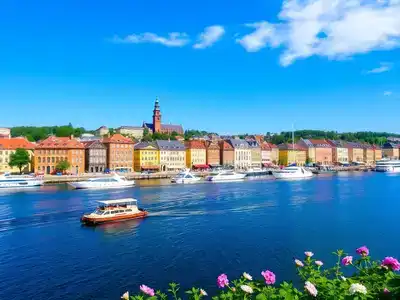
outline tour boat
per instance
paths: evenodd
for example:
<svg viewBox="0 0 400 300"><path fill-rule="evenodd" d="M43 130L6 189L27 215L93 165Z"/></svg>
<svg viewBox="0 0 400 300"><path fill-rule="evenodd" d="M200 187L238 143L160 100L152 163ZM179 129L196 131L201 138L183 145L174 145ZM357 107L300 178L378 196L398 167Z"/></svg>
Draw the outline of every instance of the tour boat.
<svg viewBox="0 0 400 300"><path fill-rule="evenodd" d="M44 183L43 179L31 176L20 176L4 175L0 175L0 189L5 188L20 188L35 187L42 186Z"/></svg>
<svg viewBox="0 0 400 300"><path fill-rule="evenodd" d="M273 176L277 179L296 179L311 178L313 175L313 173L305 168L301 167L291 166L285 168L281 170L273 171Z"/></svg>
<svg viewBox="0 0 400 300"><path fill-rule="evenodd" d="M177 174L177 176L171 179L171 182L174 183L181 184L190 183L194 183L199 181L202 179L199 177L197 177L191 173L189 169L187 169Z"/></svg>
<svg viewBox="0 0 400 300"><path fill-rule="evenodd" d="M400 171L400 160L383 159L381 160L376 162L376 164L375 171L380 172L399 173Z"/></svg>
<svg viewBox="0 0 400 300"><path fill-rule="evenodd" d="M102 201L98 201L99 205L97 209L93 212L89 214L84 214L81 219L82 223L90 225L94 225L109 222L123 221L127 220L145 218L148 214L148 212L142 209L138 208L137 200L132 198L126 198L128 199L112 200Z"/></svg>
<svg viewBox="0 0 400 300"><path fill-rule="evenodd" d="M245 173L247 177L251 177L264 176L269 174L269 170L260 168L261 167L253 167L255 168L251 168L247 169Z"/></svg>
<svg viewBox="0 0 400 300"><path fill-rule="evenodd" d="M107 177L89 178L88 180L77 182L73 182L69 183L69 185L76 189L101 189L120 188L124 188L131 187L135 185L135 181L133 180L127 180L126 177L118 175L119 174L113 174L113 176L109 177Z"/></svg>
<svg viewBox="0 0 400 300"><path fill-rule="evenodd" d="M217 173L212 173L208 176L206 178L207 181L215 182L218 181L238 181L243 180L246 176L246 174L237 173L233 171L229 170L224 170L226 171L221 171Z"/></svg>

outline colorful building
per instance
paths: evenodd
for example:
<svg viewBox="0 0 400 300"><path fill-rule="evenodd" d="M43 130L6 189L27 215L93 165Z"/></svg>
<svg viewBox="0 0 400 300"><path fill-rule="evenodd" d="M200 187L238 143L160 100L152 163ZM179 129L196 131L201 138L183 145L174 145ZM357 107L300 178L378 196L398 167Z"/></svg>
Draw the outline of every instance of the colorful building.
<svg viewBox="0 0 400 300"><path fill-rule="evenodd" d="M207 161L206 156L207 158L207 152L206 147L203 141L197 140L190 140L192 141L187 141L185 142L186 154L186 165L188 168L203 169L208 168Z"/></svg>
<svg viewBox="0 0 400 300"><path fill-rule="evenodd" d="M110 137L103 138L102 142L106 146L107 150L107 168L113 171L123 171L132 172L133 166L134 148L133 150L134 142L129 138L125 137L120 134L115 134Z"/></svg>
<svg viewBox="0 0 400 300"><path fill-rule="evenodd" d="M272 150L268 142L264 142L260 144L261 152L261 162L264 167L266 167L272 165L272 160L271 158Z"/></svg>
<svg viewBox="0 0 400 300"><path fill-rule="evenodd" d="M339 140L327 140L327 141L332 147L332 159L334 164L348 164L349 162L349 153L348 149L343 141Z"/></svg>
<svg viewBox="0 0 400 300"><path fill-rule="evenodd" d="M210 141L206 141L204 142L206 147L206 164L212 167L215 167L220 166L221 162L220 155L220 148L219 144L216 140L212 140Z"/></svg>
<svg viewBox="0 0 400 300"><path fill-rule="evenodd" d="M375 162L381 160L382 158L382 150L379 146L375 145L373 145L374 155L374 160Z"/></svg>
<svg viewBox="0 0 400 300"><path fill-rule="evenodd" d="M391 143L387 142L389 143L385 143L382 148L382 156L385 157L397 159L399 159L399 144Z"/></svg>
<svg viewBox="0 0 400 300"><path fill-rule="evenodd" d="M10 156L18 149L25 149L29 154L31 159L31 163L30 163L21 170L25 173L29 173L33 171L33 158L35 145L24 138L9 138L8 136L5 138L0 138L0 173L10 172L11 173L19 173L19 167L10 167L9 164L10 160Z"/></svg>
<svg viewBox="0 0 400 300"><path fill-rule="evenodd" d="M220 148L220 153L221 165L224 166L234 166L235 156L235 152L233 147L228 141L224 140L223 140L219 142Z"/></svg>
<svg viewBox="0 0 400 300"><path fill-rule="evenodd" d="M328 143L325 139L300 139L298 143L300 146L307 149L307 158L310 163L315 163L321 165L333 165L332 158L333 158L332 151L332 145Z"/></svg>
<svg viewBox="0 0 400 300"><path fill-rule="evenodd" d="M247 169L251 167L252 165L251 152L251 148L250 150L249 145L245 140L239 139L231 139L227 142L233 147L234 151L234 168L237 169Z"/></svg>
<svg viewBox="0 0 400 300"><path fill-rule="evenodd" d="M249 146L251 158L251 166L254 167L261 167L262 163L261 150L260 144L255 140L249 140L247 142Z"/></svg>
<svg viewBox="0 0 400 300"><path fill-rule="evenodd" d="M35 147L34 154L34 165L35 173L39 173L50 174L57 171L57 164L62 161L67 161L70 163L70 167L66 172L73 174L77 174L84 173L85 169L85 152L84 145L72 136L70 137L59 137L51 136L41 142Z"/></svg>
<svg viewBox="0 0 400 300"><path fill-rule="evenodd" d="M345 144L348 149L349 158L349 162L352 163L356 162L360 163L364 161L364 152L363 147L360 143L354 142L347 142Z"/></svg>
<svg viewBox="0 0 400 300"><path fill-rule="evenodd" d="M156 144L159 151L160 165L160 171L175 171L180 170L186 168L186 153L184 144L178 141L156 140Z"/></svg>
<svg viewBox="0 0 400 300"><path fill-rule="evenodd" d="M286 166L292 164L296 164L299 166L304 166L306 162L307 156L307 148L304 148L297 144L293 144L295 145L284 143L286 144L282 144L278 145L279 151L279 163L280 165L284 165Z"/></svg>
<svg viewBox="0 0 400 300"><path fill-rule="evenodd" d="M136 172L147 171L159 171L160 167L159 151L156 143L150 142L142 142L134 145L134 169Z"/></svg>
<svg viewBox="0 0 400 300"><path fill-rule="evenodd" d="M363 161L368 165L373 165L375 161L374 156L374 149L372 145L368 144L362 144L363 148Z"/></svg>
<svg viewBox="0 0 400 300"><path fill-rule="evenodd" d="M83 141L81 139L81 143L85 146L85 171L89 173L93 173L104 172L107 167L107 149L103 143L99 140Z"/></svg>

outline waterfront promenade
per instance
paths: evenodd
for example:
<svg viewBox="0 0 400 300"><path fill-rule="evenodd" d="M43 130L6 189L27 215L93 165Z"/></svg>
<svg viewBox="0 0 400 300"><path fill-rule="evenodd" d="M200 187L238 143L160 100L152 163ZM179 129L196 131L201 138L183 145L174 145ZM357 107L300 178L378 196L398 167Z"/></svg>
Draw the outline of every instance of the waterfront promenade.
<svg viewBox="0 0 400 300"><path fill-rule="evenodd" d="M224 272L233 278L245 271L259 278L261 268L275 270L277 281L295 279L295 274L292 258L303 254L306 249L312 251L328 265L334 257L329 254L334 249L341 248L349 252L366 243L374 257L399 256L400 245L394 237L400 229L396 222L400 205L397 196L400 192L400 176L369 172L349 172L331 176L317 176L311 180L295 181L258 180L233 183L220 183L185 185L161 185L159 180L142 181L153 186L144 188L138 187L122 190L68 190L65 185L49 185L27 191L12 192L2 191L0 195L0 299L14 299L51 300L118 299L126 290L137 291L140 284L164 289L169 281L181 282L184 289L196 284L211 293L216 290L215 277ZM124 198L133 197L139 199L141 207L150 211L150 218L94 227L82 227L79 221L80 215L94 209L98 200Z"/></svg>

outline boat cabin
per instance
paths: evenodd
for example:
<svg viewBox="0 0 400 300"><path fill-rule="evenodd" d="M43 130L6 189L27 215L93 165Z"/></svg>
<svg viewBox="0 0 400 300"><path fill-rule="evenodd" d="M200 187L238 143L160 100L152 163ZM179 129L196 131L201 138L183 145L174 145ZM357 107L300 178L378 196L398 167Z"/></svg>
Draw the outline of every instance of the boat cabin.
<svg viewBox="0 0 400 300"><path fill-rule="evenodd" d="M97 201L100 205L99 206L94 213L94 214L99 215L112 215L122 213L134 213L139 211L137 204L137 200L135 199L122 199L120 200Z"/></svg>

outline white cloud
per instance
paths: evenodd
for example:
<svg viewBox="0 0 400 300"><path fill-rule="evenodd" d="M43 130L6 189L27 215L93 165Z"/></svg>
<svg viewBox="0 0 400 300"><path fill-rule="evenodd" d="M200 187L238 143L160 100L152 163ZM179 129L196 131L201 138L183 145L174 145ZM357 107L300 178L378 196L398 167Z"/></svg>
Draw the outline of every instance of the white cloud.
<svg viewBox="0 0 400 300"><path fill-rule="evenodd" d="M219 40L221 39L225 32L225 30L223 26L217 25L213 25L215 26L210 26L205 28L203 32L199 35L197 43L193 45L193 48L198 49L203 49L211 46Z"/></svg>
<svg viewBox="0 0 400 300"><path fill-rule="evenodd" d="M366 74L377 74L387 72L391 70L393 65L390 63L385 62L381 62L379 67L366 71Z"/></svg>
<svg viewBox="0 0 400 300"><path fill-rule="evenodd" d="M386 96L391 96L393 94L392 91L384 91L383 95Z"/></svg>
<svg viewBox="0 0 400 300"><path fill-rule="evenodd" d="M282 47L284 50L279 62L284 66L288 66L298 59L304 59L315 55L327 57L331 59L341 59L350 57L355 54L366 53L373 50L385 50L400 47L400 0L285 0L279 15L280 23L271 23L264 21L251 25L256 28L253 32L237 40L247 51L258 51L265 47Z"/></svg>
<svg viewBox="0 0 400 300"><path fill-rule="evenodd" d="M113 42L120 43L131 43L135 44L144 43L156 43L164 45L168 47L182 47L189 43L190 41L186 33L182 33L176 32L168 33L167 37L158 36L157 34L147 32L140 34L132 34L122 38L118 37L119 36L114 37Z"/></svg>

